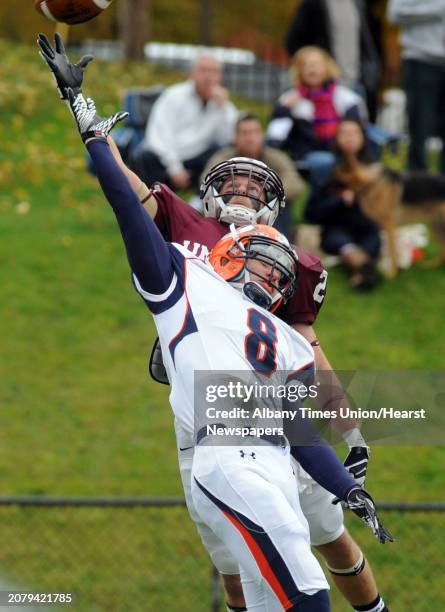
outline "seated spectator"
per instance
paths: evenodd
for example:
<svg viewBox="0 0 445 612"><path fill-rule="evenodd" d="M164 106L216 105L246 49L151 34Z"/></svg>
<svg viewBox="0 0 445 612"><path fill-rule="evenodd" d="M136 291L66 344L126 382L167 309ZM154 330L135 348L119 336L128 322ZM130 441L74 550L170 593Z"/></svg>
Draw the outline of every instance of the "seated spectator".
<svg viewBox="0 0 445 612"><path fill-rule="evenodd" d="M359 121L345 119L339 123L335 137L334 147L337 157L336 163L326 180L312 189L307 202L305 213L306 221L322 225L321 246L326 253L338 255L345 266L351 273L351 286L357 289L372 289L382 278L377 269L377 263L381 248L379 226L363 213L354 191L342 181L342 177L356 160L363 164L371 164L371 159L367 151L365 133Z"/></svg>
<svg viewBox="0 0 445 612"><path fill-rule="evenodd" d="M191 187L198 187L199 178L208 159L217 149L233 141L233 129L237 114L236 108L228 99L228 92L221 84L221 65L215 57L200 55L192 68L189 80L169 87L163 92L155 103L147 123L145 138L136 151L132 162L141 179L148 184L157 181L165 183L175 189L187 189Z"/></svg>
<svg viewBox="0 0 445 612"><path fill-rule="evenodd" d="M316 184L323 181L329 173L335 160L332 149L338 124L344 118L366 119L366 110L362 98L355 92L338 83L339 71L338 67L330 55L322 49L315 47L303 47L294 55L291 67L295 87L281 95L274 109L267 131L267 140L270 145L286 149L296 161L305 161L309 167L311 184Z"/></svg>
<svg viewBox="0 0 445 612"><path fill-rule="evenodd" d="M218 151L210 158L202 175L202 180L211 168L219 162L235 157L247 157L260 160L275 171L282 179L287 200L287 204L274 225L292 241L293 237L290 202L304 191L304 185L302 180L295 169L294 165L286 154L282 152L265 145L263 140L264 134L259 118L253 113L244 113L238 119L235 126L235 138L234 145L226 147Z"/></svg>

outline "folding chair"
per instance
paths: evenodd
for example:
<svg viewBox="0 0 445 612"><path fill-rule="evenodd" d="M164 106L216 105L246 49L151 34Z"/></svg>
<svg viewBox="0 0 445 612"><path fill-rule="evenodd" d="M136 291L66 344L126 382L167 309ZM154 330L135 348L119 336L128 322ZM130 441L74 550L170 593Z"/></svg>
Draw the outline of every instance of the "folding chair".
<svg viewBox="0 0 445 612"><path fill-rule="evenodd" d="M165 88L163 85L158 84L150 87L143 87L131 88L125 93L123 107L129 114L124 126L113 131L113 138L125 163L129 164L131 157L131 153L144 138L146 124L154 103ZM95 171L90 156L87 154L87 169L95 175Z"/></svg>

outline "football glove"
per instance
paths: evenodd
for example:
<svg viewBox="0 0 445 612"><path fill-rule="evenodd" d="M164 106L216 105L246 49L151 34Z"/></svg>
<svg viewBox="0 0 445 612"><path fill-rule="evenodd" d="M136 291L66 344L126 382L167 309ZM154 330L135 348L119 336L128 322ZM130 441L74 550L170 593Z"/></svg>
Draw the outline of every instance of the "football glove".
<svg viewBox="0 0 445 612"><path fill-rule="evenodd" d="M67 93L69 105L73 116L75 120L82 139L84 143L93 138L98 138L106 140L109 133L118 122L124 119L128 116L128 112L120 111L107 118L100 117L96 112L95 102L91 98L85 99L81 92L75 95L72 89L68 87Z"/></svg>
<svg viewBox="0 0 445 612"><path fill-rule="evenodd" d="M350 450L344 462L344 466L346 469L352 476L359 485L363 486L366 478L368 464L370 456L370 451L369 447L363 446L353 446Z"/></svg>
<svg viewBox="0 0 445 612"><path fill-rule="evenodd" d="M393 542L394 540L393 536L385 528L378 518L375 504L370 494L359 486L355 487L352 487L348 492L345 499L346 507L352 510L372 531L379 541L380 543ZM335 500L333 503L338 503L339 500Z"/></svg>
<svg viewBox="0 0 445 612"><path fill-rule="evenodd" d="M68 98L66 91L70 87L76 95L80 93L85 69L94 58L92 55L84 55L77 64L72 64L67 56L62 38L59 33L55 33L55 48L53 48L49 40L44 34L40 33L38 37L37 42L40 48L39 54L49 67L56 81L58 90L61 98L67 102Z"/></svg>

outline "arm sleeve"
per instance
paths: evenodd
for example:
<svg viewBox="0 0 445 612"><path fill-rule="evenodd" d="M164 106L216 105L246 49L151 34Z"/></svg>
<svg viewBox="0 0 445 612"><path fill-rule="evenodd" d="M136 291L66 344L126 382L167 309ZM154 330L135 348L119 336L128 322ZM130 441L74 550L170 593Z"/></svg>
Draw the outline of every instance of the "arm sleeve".
<svg viewBox="0 0 445 612"><path fill-rule="evenodd" d="M307 473L322 486L340 499L345 499L347 493L351 487L357 484L343 465L333 450L321 437L311 420L300 407L296 418L291 421L286 421L284 431L291 444L291 454L300 464Z"/></svg>
<svg viewBox="0 0 445 612"><path fill-rule="evenodd" d="M297 460L306 472L324 488L339 498L344 500L349 490L357 484L349 473L344 467L331 447L322 440L318 445L312 446L296 446L292 447L291 452L292 456Z"/></svg>
<svg viewBox="0 0 445 612"><path fill-rule="evenodd" d="M127 255L137 290L144 292L148 296L154 296L154 300L158 302L169 292L171 293L177 280L170 251L167 244L152 220L143 208L125 176L115 161L107 143L101 140L93 140L88 143L87 147L95 165L98 179L105 195L115 214L126 249Z"/></svg>

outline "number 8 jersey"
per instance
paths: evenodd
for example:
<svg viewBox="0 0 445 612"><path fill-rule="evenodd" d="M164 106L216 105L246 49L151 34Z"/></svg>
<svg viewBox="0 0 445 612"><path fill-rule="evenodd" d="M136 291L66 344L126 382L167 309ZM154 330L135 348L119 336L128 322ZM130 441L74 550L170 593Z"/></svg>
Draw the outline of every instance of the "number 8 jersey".
<svg viewBox="0 0 445 612"><path fill-rule="evenodd" d="M254 303L218 275L211 266L194 256L190 251L178 244L168 244L175 271L171 284L162 295L153 295L143 290L134 273L133 280L136 288L153 314L160 340L165 365L171 386L170 401L178 423L189 435L194 433L194 371L254 371L264 377L265 385L275 371L290 372L308 367L315 361L312 347L304 338L280 319Z"/></svg>

